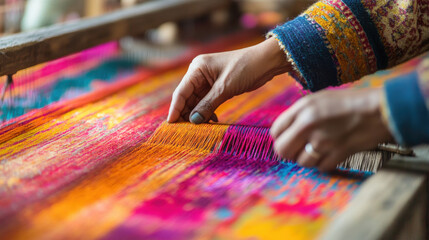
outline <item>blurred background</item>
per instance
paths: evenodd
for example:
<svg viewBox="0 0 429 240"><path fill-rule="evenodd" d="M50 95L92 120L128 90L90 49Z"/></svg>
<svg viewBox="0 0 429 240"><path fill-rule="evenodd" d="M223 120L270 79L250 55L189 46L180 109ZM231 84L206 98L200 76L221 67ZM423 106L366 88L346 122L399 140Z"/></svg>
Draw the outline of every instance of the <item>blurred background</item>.
<svg viewBox="0 0 429 240"><path fill-rule="evenodd" d="M134 55L141 63L160 62L182 54L188 46L194 43L202 43L223 35L244 30L254 29L260 32L261 37L270 29L298 15L316 0L233 0L231 5L222 9L217 9L206 15L177 22L168 22L154 29L148 30L143 35L125 38L120 41L121 48L130 55ZM161 0L0 0L0 36L10 35L16 33L29 31L59 23L74 21L84 18L96 17L122 8L131 8L136 5L152 1L163 1ZM217 1L215 0L200 0L204 1Z"/></svg>
<svg viewBox="0 0 429 240"><path fill-rule="evenodd" d="M0 0L0 35L6 35L31 30L61 22L71 21L82 18L98 16L121 8L131 7L141 3L148 2L148 0ZM235 0L235 11L230 9L221 10L197 20L201 23L212 22L211 28L206 29L212 31L226 26L248 28L262 27L269 28L296 16L315 0ZM183 28L187 29L185 34L189 34L189 30L198 31L198 28L190 23L185 24L181 23L168 23L157 29L161 33L148 32L148 35L162 41L172 41L178 38L178 28Z"/></svg>

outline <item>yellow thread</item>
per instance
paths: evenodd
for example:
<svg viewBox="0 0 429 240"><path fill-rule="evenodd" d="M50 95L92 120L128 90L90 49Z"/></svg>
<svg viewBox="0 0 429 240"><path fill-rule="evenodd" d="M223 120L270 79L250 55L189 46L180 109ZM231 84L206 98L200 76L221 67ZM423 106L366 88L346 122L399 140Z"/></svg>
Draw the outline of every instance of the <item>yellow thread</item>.
<svg viewBox="0 0 429 240"><path fill-rule="evenodd" d="M370 67L367 62L365 52L360 43L360 38L352 27L348 22L347 18L338 11L335 7L323 2L318 2L308 9L305 13L320 25L326 32L326 36L334 51L339 62L342 72L340 79L343 83L351 82L357 80L370 71ZM352 60L354 64L349 64Z"/></svg>

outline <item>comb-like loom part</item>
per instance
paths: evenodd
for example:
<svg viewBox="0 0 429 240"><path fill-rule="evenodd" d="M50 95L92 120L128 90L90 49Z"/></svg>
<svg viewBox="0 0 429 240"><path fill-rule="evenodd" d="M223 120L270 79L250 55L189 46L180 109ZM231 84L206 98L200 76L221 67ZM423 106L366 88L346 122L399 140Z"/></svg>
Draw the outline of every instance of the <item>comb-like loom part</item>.
<svg viewBox="0 0 429 240"><path fill-rule="evenodd" d="M359 171L376 172L382 167L384 163L388 161L391 157L393 153L382 151L368 151L364 152L360 152L350 156L343 162L338 165L338 167L348 169L358 170Z"/></svg>
<svg viewBox="0 0 429 240"><path fill-rule="evenodd" d="M191 124L185 124L164 124L160 126L149 142L155 141L158 144L185 148L190 150L196 148L206 151L227 154L244 158L251 158L269 161L279 161L290 162L290 160L282 159L274 152L273 145L273 140L267 127L256 127L239 125L205 124L196 126ZM382 151L369 151L353 154L337 166L342 169L348 169L367 172L375 172L382 167L384 162L391 158L391 153ZM209 144L214 140L216 144ZM225 128L229 129L224 134ZM220 129L218 133L216 129Z"/></svg>

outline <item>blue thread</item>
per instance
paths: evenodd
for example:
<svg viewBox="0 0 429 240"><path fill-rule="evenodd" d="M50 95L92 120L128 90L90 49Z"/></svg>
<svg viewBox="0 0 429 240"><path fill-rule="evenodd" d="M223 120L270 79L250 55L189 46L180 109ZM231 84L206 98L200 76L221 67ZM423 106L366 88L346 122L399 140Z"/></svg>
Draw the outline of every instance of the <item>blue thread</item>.
<svg viewBox="0 0 429 240"><path fill-rule="evenodd" d="M333 61L330 53L316 29L303 17L299 16L293 20L275 28L272 32L278 36L279 40L288 50L302 75L306 81L308 89L312 91L320 90L329 86L337 86L338 84L336 67Z"/></svg>

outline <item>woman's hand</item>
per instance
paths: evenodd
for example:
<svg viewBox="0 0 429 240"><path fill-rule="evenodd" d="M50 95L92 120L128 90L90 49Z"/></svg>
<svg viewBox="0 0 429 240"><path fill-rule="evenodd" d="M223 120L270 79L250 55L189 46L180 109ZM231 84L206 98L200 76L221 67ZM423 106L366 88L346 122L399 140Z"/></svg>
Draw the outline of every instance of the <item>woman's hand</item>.
<svg viewBox="0 0 429 240"><path fill-rule="evenodd" d="M379 143L391 140L392 136L382 118L380 111L380 104L382 89L346 89L344 90L327 90L307 96L301 99L277 118L271 129L271 134L275 140L274 149L282 157L289 159L296 160L299 165L306 167L318 167L320 171L334 170L337 164L343 161L350 155L359 151L374 149ZM304 148L309 142L315 153L309 155Z"/></svg>
<svg viewBox="0 0 429 240"><path fill-rule="evenodd" d="M289 71L291 68L277 42L275 39L271 38L257 45L247 48L239 50L221 53L201 55L195 58L189 67L188 71L175 91L174 91L168 117L168 122L185 121L190 121L197 124L207 122L211 119L217 121L214 112L219 105L231 98L242 93L254 90L260 87L277 75Z"/></svg>

